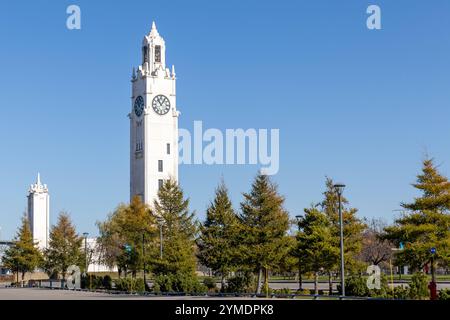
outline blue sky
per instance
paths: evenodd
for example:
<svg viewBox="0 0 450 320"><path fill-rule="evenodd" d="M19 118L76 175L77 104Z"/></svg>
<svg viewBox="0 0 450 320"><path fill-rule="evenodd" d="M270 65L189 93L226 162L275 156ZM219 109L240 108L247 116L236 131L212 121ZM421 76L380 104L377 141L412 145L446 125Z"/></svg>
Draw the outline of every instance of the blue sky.
<svg viewBox="0 0 450 320"><path fill-rule="evenodd" d="M27 187L35 180L38 170L51 191L51 223L61 209L69 211L79 231L96 234L95 221L101 220L121 202L129 200L129 124L126 116L130 109L130 70L140 62L140 43L154 19L167 45L167 63L176 65L178 107L181 111L180 127L191 129L194 120L202 120L205 128L280 128L280 171L274 178L286 200L286 207L294 217L312 202L320 201L326 174L347 184L346 195L362 217L382 217L391 222L400 201L410 201L416 194L411 186L426 151L436 158L443 173L450 174L449 160L450 38L449 1L437 0L431 5L426 1L234 1L0 1L0 204L0 225L3 239L12 237L26 207ZM257 166L225 166L185 165L180 167L180 182L201 220L222 174L227 183L236 208L257 171ZM382 30L375 31L366 29L366 7L371 4L380 5L382 14ZM66 7L71 4L80 5L83 29L70 31L66 27Z"/></svg>

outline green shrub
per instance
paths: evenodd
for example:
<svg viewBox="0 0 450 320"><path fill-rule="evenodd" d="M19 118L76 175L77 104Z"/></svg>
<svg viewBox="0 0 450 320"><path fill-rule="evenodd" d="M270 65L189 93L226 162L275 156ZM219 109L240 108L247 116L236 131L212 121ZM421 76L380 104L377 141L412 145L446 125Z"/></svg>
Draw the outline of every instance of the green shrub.
<svg viewBox="0 0 450 320"><path fill-rule="evenodd" d="M159 275L154 278L153 284L152 291L156 293L165 292L169 292L173 291L172 288L172 277L163 275Z"/></svg>
<svg viewBox="0 0 450 320"><path fill-rule="evenodd" d="M411 279L409 294L409 298L418 300L425 299L429 297L427 276L422 272L418 272L413 275Z"/></svg>
<svg viewBox="0 0 450 320"><path fill-rule="evenodd" d="M438 299L441 300L450 300L450 289L441 289L439 292L439 294Z"/></svg>
<svg viewBox="0 0 450 320"><path fill-rule="evenodd" d="M214 278L210 277L207 277L203 279L203 284L208 290L208 291L212 292L216 292L217 290L216 282Z"/></svg>
<svg viewBox="0 0 450 320"><path fill-rule="evenodd" d="M194 274L178 273L173 274L161 275L156 276L154 280L153 291L156 292L172 292L195 293L203 293L207 290L206 286L202 285L199 281L197 276Z"/></svg>
<svg viewBox="0 0 450 320"><path fill-rule="evenodd" d="M391 287L387 287L386 289L376 290L371 290L370 292L370 296L375 298L392 299L397 299L404 300L409 299L410 291L408 286L397 286L393 288L393 291Z"/></svg>
<svg viewBox="0 0 450 320"><path fill-rule="evenodd" d="M115 280L115 286L116 290L120 291L129 292L136 292L140 293L145 292L145 287L144 280L141 278L123 278Z"/></svg>
<svg viewBox="0 0 450 320"><path fill-rule="evenodd" d="M112 281L111 276L107 275L103 277L102 276L90 275L89 274L86 276L82 276L81 279L81 288L84 289L88 289L92 290L99 289L103 289L110 290L112 287Z"/></svg>
<svg viewBox="0 0 450 320"><path fill-rule="evenodd" d="M98 289L102 287L102 277L86 274L88 275L83 275L81 278L80 284L82 289L86 289L93 290Z"/></svg>
<svg viewBox="0 0 450 320"><path fill-rule="evenodd" d="M398 287L394 287L394 298L396 299L400 299L404 300L408 299L410 295L410 291L409 287L405 286L396 286Z"/></svg>
<svg viewBox="0 0 450 320"><path fill-rule="evenodd" d="M388 283L388 280L385 274L381 274L380 283L380 289L369 289L369 293L368 293L370 297L381 298L392 298L392 290Z"/></svg>
<svg viewBox="0 0 450 320"><path fill-rule="evenodd" d="M369 295L369 290L367 286L367 280L362 276L358 274L356 275L351 275L347 278L345 280L345 293L347 296L364 297ZM339 292L341 292L341 285L337 286Z"/></svg>
<svg viewBox="0 0 450 320"><path fill-rule="evenodd" d="M228 279L227 287L226 288L226 292L233 293L243 293L254 292L255 290L253 283L254 285L254 278L252 274L253 273L246 272L245 273L241 273L236 275L235 276Z"/></svg>
<svg viewBox="0 0 450 320"><path fill-rule="evenodd" d="M288 288L283 288L281 289L273 290L273 294L280 295L286 295L291 294L291 290Z"/></svg>
<svg viewBox="0 0 450 320"><path fill-rule="evenodd" d="M104 289L111 290L112 286L112 279L109 275L105 275L103 278L102 285Z"/></svg>
<svg viewBox="0 0 450 320"><path fill-rule="evenodd" d="M363 276L360 274L354 274L345 279L345 287L346 295L350 296L361 297L391 298L392 298L392 291L389 286L387 276L381 273L380 282L380 289L369 289L367 282L367 277ZM339 293L341 290L341 286L339 284L337 287Z"/></svg>
<svg viewBox="0 0 450 320"><path fill-rule="evenodd" d="M314 290L304 289L300 290L298 290L297 289L296 294L303 295L309 295L314 294Z"/></svg>

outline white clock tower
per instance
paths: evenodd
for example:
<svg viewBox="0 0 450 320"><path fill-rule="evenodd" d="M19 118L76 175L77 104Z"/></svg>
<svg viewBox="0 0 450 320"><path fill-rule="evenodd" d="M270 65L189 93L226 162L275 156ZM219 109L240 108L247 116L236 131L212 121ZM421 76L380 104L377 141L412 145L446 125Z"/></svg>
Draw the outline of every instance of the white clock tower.
<svg viewBox="0 0 450 320"><path fill-rule="evenodd" d="M153 200L156 199L158 190L165 180L170 179L178 180L178 122L179 112L176 107L176 79L174 66L170 69L166 68L165 53L165 41L159 34L153 21L150 33L144 37L142 44L142 62L137 71L133 68L132 79L132 90L130 120L130 199L137 195L146 203L153 207Z"/></svg>

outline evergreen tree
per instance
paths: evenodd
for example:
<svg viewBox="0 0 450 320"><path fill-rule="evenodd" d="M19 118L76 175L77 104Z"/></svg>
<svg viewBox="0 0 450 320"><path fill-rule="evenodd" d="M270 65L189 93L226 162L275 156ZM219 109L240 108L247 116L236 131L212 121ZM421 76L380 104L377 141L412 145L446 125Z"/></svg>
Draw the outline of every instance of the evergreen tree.
<svg viewBox="0 0 450 320"><path fill-rule="evenodd" d="M66 272L70 266L75 265L83 269L84 259L84 253L82 249L83 238L78 235L74 226L68 214L64 212L61 212L58 218L57 224L53 226L50 231L49 247L44 250L45 264L46 269L50 274L57 273L61 275L63 280L65 280Z"/></svg>
<svg viewBox="0 0 450 320"><path fill-rule="evenodd" d="M362 236L366 226L357 216L357 209L349 207L349 201L343 196L341 196L343 223L344 247L344 256L346 272L361 269L361 264L359 263L358 256L362 248ZM334 187L334 183L332 179L328 177L326 179L326 189L324 193L324 199L321 204L322 210L328 218L331 223L332 235L336 247L340 249L340 232L339 209L339 201L337 193ZM327 270L329 275L329 286L330 294L332 291L332 276L333 272L339 269L340 255L340 251L337 251L336 256L330 256L330 264L331 268Z"/></svg>
<svg viewBox="0 0 450 320"><path fill-rule="evenodd" d="M430 211L440 213L448 213L450 208L450 182L447 177L440 174L437 168L434 164L434 159L428 158L423 161L422 173L417 176L417 183L413 184L414 187L422 192L422 196L417 198L411 203L402 203L402 207L411 211Z"/></svg>
<svg viewBox="0 0 450 320"><path fill-rule="evenodd" d="M24 277L27 272L32 272L42 264L42 255L34 242L30 228L29 221L24 217L22 220L22 224L18 231L11 247L5 251L2 261L4 266L9 269L14 270L17 274L21 273L21 285L23 286Z"/></svg>
<svg viewBox="0 0 450 320"><path fill-rule="evenodd" d="M164 182L158 193L158 199L154 201L154 205L156 214L162 221L163 225L163 258L156 258L154 262L154 273L158 275L175 274L177 273L194 276L196 268L196 251L195 239L197 232L197 225L194 219L194 213L190 213L188 209L189 200L183 198L183 192L175 180L170 179Z"/></svg>
<svg viewBox="0 0 450 320"><path fill-rule="evenodd" d="M202 264L210 268L215 272L221 274L221 289L223 292L226 275L234 269L235 265L235 254L237 225L238 221L230 200L228 195L228 191L223 181L215 191L215 199L210 204L206 212L206 220L200 228L200 236L197 241L199 251L198 258Z"/></svg>
<svg viewBox="0 0 450 320"><path fill-rule="evenodd" d="M423 161L422 173L417 176L417 183L412 185L422 193L420 197L415 198L412 203L402 203L402 207L408 210L401 217L396 220L394 225L386 228L386 234L385 238L391 240L398 246L401 242L405 245L403 250L399 251L396 255L396 263L402 265L409 265L412 269L421 270L426 264L431 264L431 271L434 278L435 270L435 263L438 262L446 263L450 261L450 217L449 213L450 205L450 183L447 178L440 173L434 163L433 159L428 158ZM430 251L433 248L437 249L435 255Z"/></svg>
<svg viewBox="0 0 450 320"><path fill-rule="evenodd" d="M287 212L283 207L284 197L278 194L277 187L272 183L267 175L258 174L253 183L251 193L243 193L244 200L241 204L241 212L239 216L241 232L239 232L240 238L242 259L247 266L258 273L257 288L256 292L261 294L261 281L263 270L265 275L265 285L268 286L268 274L270 270L276 267L287 254L289 250L289 242L287 236L287 232L289 228L289 216Z"/></svg>
<svg viewBox="0 0 450 320"><path fill-rule="evenodd" d="M300 257L303 264L303 270L315 273L314 274L314 284L315 294L318 294L318 276L320 270L329 270L335 266L335 258L339 253L339 249L335 244L335 240L333 236L332 224L326 215L318 210L315 206L311 208L305 210L305 216L299 220L299 231L297 235L297 257Z"/></svg>

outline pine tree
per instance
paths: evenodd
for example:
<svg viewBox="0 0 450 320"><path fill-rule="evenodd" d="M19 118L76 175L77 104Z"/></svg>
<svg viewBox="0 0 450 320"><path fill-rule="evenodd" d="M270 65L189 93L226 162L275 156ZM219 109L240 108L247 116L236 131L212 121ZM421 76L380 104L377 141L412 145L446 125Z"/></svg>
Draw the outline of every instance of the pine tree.
<svg viewBox="0 0 450 320"><path fill-rule="evenodd" d="M196 270L195 239L197 232L197 224L194 220L194 213L190 213L188 209L189 199L184 199L183 192L176 181L170 179L164 182L158 193L158 199L154 201L155 214L162 219L163 227L163 258L156 258L154 262L154 273L158 275L161 274L174 274L179 273L193 276Z"/></svg>
<svg viewBox="0 0 450 320"><path fill-rule="evenodd" d="M417 175L417 183L412 185L423 193L421 197L415 199L414 203L402 203L402 207L411 211L430 211L440 213L448 213L450 208L450 181L444 176L440 174L437 168L434 164L434 159L427 158L423 162L422 174Z"/></svg>
<svg viewBox="0 0 450 320"><path fill-rule="evenodd" d="M286 256L289 250L289 242L287 238L287 232L289 228L289 216L287 212L283 207L284 197L278 194L277 187L272 183L267 175L258 174L253 183L251 193L243 193L244 200L241 204L241 212L239 216L241 229L240 235L241 239L240 252L241 250L243 260L247 266L257 272L258 276L257 285L257 294L261 293L261 281L263 270L265 275L265 285L268 286L268 272L279 264L282 259Z"/></svg>
<svg viewBox="0 0 450 320"><path fill-rule="evenodd" d="M198 257L202 264L210 268L215 272L221 274L221 290L224 291L224 284L226 276L235 268L235 253L237 225L238 221L228 195L228 191L223 180L216 190L215 195L215 199L210 204L206 212L206 220L200 228L200 236L197 242L199 250Z"/></svg>
<svg viewBox="0 0 450 320"><path fill-rule="evenodd" d="M357 209L349 207L349 201L343 196L341 196L343 222L344 248L344 257L346 272L361 268L358 258L358 256L362 248L362 236L366 227L362 220L357 217ZM332 231L332 235L336 247L340 249L340 233L339 208L339 201L337 193L334 187L334 183L332 179L328 177L326 179L326 189L324 193L324 199L321 204L322 210L328 218L331 224ZM332 276L333 272L339 269L338 267L340 260L340 252L339 250L335 256L330 256L330 264L331 268L327 270L329 277L329 289L332 293Z"/></svg>
<svg viewBox="0 0 450 320"><path fill-rule="evenodd" d="M11 247L4 252L3 261L4 266L15 271L17 274L21 273L22 285L23 286L24 277L27 272L32 272L42 264L42 255L34 242L30 228L29 221L24 217L22 220L22 224L18 231Z"/></svg>
<svg viewBox="0 0 450 320"><path fill-rule="evenodd" d="M303 264L302 268L305 271L314 272L314 284L315 294L318 294L318 277L320 269L329 270L335 266L335 258L339 253L339 249L335 244L331 222L325 214L319 211L316 207L305 209L305 216L299 220L299 231L297 235L297 255L301 260Z"/></svg>
<svg viewBox="0 0 450 320"><path fill-rule="evenodd" d="M385 238L391 240L398 246L401 242L405 245L403 250L396 254L396 263L402 265L408 265L412 268L418 270L422 269L426 264L431 264L431 271L434 278L435 262L448 263L450 259L450 183L447 178L440 173L434 163L433 159L428 158L423 161L422 173L417 176L417 183L413 184L416 189L420 190L422 194L411 203L402 203L402 207L407 211L400 218L396 219L395 224L385 229L386 233ZM433 248L437 249L435 255L430 251Z"/></svg>
<svg viewBox="0 0 450 320"><path fill-rule="evenodd" d="M58 220L56 225L52 226L50 232L49 247L44 250L45 264L46 270L51 274L57 273L61 275L63 280L65 280L67 270L70 266L75 265L83 269L84 261L84 253L82 249L83 238L78 235L74 226L68 214L64 212L59 214Z"/></svg>

